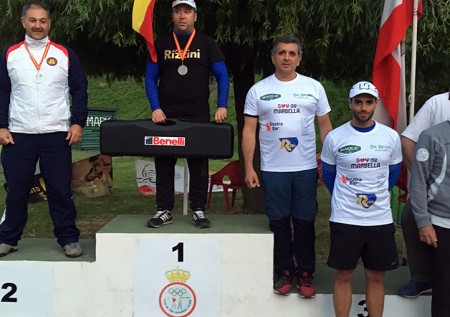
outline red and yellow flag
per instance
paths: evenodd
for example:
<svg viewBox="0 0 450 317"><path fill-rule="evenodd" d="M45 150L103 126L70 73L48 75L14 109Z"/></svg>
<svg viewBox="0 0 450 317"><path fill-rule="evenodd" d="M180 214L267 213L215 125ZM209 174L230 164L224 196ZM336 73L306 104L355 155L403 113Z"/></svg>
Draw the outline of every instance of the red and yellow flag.
<svg viewBox="0 0 450 317"><path fill-rule="evenodd" d="M154 44L153 29L153 15L154 7L156 0L135 0L133 5L132 18L132 28L146 39L149 53L153 62L157 63L157 55Z"/></svg>

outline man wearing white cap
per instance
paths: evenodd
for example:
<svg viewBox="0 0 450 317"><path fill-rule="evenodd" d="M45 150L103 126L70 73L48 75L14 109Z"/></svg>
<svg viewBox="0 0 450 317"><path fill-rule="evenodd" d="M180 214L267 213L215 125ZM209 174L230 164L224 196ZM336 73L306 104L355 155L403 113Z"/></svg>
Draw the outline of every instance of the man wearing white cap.
<svg viewBox="0 0 450 317"><path fill-rule="evenodd" d="M155 43L157 54L158 63L148 62L146 72L146 90L152 112L152 122L157 123L163 123L168 119L177 119L190 122L205 123L210 122L209 97L209 79L212 71L217 81L218 97L217 108L214 119L218 124L226 120L229 82L224 56L216 42L211 38L197 31L194 26L197 16L197 7L194 0L174 0L172 4L172 11L173 31L167 36L158 37ZM176 158L156 157L155 161L157 194L156 195L157 212L147 223L148 227L157 228L173 222L172 213L174 206L174 169L176 162ZM210 227L210 223L205 214L208 180L208 160L203 158L188 158L190 180L189 189L189 196L193 224L200 229Z"/></svg>
<svg viewBox="0 0 450 317"><path fill-rule="evenodd" d="M352 299L351 281L359 259L362 258L366 277L366 304L370 317L382 317L384 305L384 272L398 267L398 257L394 235L395 231L390 206L389 190L396 184L400 171L402 159L400 138L396 131L376 122L372 118L378 102L378 92L375 86L369 82L359 82L352 87L349 94L349 106L352 113L352 120L331 131L325 139L321 154L324 183L332 195L330 224L331 238L328 266L336 270L333 298L335 316L349 316Z"/></svg>

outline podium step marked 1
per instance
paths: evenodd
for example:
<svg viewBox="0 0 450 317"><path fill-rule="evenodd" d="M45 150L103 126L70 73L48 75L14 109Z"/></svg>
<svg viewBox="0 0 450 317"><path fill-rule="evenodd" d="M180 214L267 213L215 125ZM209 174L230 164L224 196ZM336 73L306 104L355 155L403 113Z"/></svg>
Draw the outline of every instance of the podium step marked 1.
<svg viewBox="0 0 450 317"><path fill-rule="evenodd" d="M317 265L314 283L318 293L315 299L309 300L302 299L294 293L286 297L272 293L272 259L273 241L265 215L235 215L211 216L212 228L200 230L191 225L189 216L175 216L173 224L156 229L145 228L146 215L123 215L117 217L98 232L95 240L81 240L84 252L80 258L72 259L65 257L54 239L24 239L20 241L19 251L0 259L0 317L136 317L145 316L156 317L175 316L223 317L275 316L329 317L334 315L332 305L332 288L334 272L323 264ZM395 295L398 288L409 279L408 268L402 267L386 274L385 316L395 316L422 317L430 315L431 296L423 296L415 300L405 299ZM368 317L364 300L364 273L362 267L358 267L354 282L352 317Z"/></svg>

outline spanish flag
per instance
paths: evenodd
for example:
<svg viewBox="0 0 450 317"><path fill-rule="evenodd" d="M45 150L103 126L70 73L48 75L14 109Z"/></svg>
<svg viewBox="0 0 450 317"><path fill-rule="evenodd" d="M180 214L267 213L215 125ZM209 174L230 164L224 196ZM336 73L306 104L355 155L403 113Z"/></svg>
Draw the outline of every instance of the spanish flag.
<svg viewBox="0 0 450 317"><path fill-rule="evenodd" d="M132 28L146 39L149 53L153 62L157 63L157 55L154 44L153 31L153 15L154 7L156 0L135 0L133 5L132 18Z"/></svg>

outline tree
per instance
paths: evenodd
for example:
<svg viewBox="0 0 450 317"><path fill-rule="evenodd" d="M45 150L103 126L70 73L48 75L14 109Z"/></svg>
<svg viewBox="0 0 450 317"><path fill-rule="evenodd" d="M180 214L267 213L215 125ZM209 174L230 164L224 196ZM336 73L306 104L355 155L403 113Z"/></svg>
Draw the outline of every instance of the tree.
<svg viewBox="0 0 450 317"><path fill-rule="evenodd" d="M252 60L244 51L243 60L251 61L255 66L255 71L264 74L271 73L271 64L268 56L271 44L275 38L283 34L294 34L304 41L304 58L300 71L315 78L342 81L370 78L382 7L378 1L364 0L324 1L302 0L211 0L207 1L197 0L199 9L199 21L197 27L206 33L212 35L224 46L233 45L250 49L255 56ZM147 58L145 44L142 38L131 29L131 15L133 0L116 1L112 0L47 0L52 12L53 22L51 34L52 39L69 45L75 49L81 48L86 58L82 60L86 65L90 74L113 73L121 76L128 75L140 76L143 72L142 64ZM446 0L424 0L424 17L419 21L418 64L420 72L424 74L424 86L428 88L430 81L447 79L450 53L449 43L450 9ZM0 10L4 15L0 23L0 44L4 46L22 38L23 32L19 19L23 1L0 0ZM168 13L171 1L166 0L157 0L155 8L155 33L160 34L170 29L171 21Z"/></svg>

